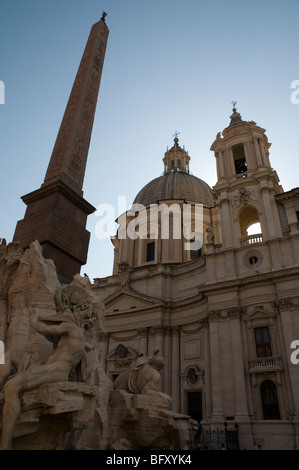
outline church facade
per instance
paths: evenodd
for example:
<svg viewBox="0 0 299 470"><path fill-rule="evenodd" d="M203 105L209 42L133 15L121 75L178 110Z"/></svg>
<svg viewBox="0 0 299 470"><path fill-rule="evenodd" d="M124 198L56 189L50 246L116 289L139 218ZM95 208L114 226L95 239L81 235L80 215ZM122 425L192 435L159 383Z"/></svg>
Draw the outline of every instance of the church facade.
<svg viewBox="0 0 299 470"><path fill-rule="evenodd" d="M163 158L164 174L150 182L136 196L132 209L121 217L119 230L114 239L114 264L112 276L94 280L93 289L104 302L106 333L103 337L103 360L108 376L113 380L121 373L131 368L140 354L150 355L157 351L164 356L165 364L158 390L172 396L172 410L191 416L201 423L201 429L223 429L225 422L238 427L240 448L256 449L259 444L263 449L295 449L299 444L299 368L294 343L299 337L299 189L284 192L269 159L269 143L264 129L252 121L244 121L234 107L229 126L217 135L210 149L214 152L217 170L217 181L213 189L189 172L190 156L175 137L173 148L167 150ZM185 208L189 209L189 229L185 230ZM132 225L139 236L127 236ZM165 235L165 215L169 237ZM179 237L175 231L178 227L182 229Z"/></svg>

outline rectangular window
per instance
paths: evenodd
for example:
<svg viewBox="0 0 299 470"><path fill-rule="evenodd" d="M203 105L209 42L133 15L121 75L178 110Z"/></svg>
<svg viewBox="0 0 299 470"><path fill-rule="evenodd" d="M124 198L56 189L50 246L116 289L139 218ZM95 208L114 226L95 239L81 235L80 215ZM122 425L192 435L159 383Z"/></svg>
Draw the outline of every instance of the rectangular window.
<svg viewBox="0 0 299 470"><path fill-rule="evenodd" d="M147 243L146 260L146 262L150 262L155 260L155 242L150 242L148 243Z"/></svg>
<svg viewBox="0 0 299 470"><path fill-rule="evenodd" d="M272 352L270 340L269 329L268 327L260 327L254 329L256 346L257 357L267 357L272 356Z"/></svg>

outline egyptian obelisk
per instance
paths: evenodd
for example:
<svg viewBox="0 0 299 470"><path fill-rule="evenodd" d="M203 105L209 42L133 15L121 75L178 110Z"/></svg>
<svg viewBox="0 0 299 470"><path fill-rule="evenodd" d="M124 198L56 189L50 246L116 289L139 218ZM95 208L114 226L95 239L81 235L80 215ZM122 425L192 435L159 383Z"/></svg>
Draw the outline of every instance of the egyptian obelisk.
<svg viewBox="0 0 299 470"><path fill-rule="evenodd" d="M15 230L14 241L19 242L22 248L27 248L31 242L38 240L42 246L44 258L53 260L56 266L59 280L66 283L70 282L75 274L80 273L81 266L86 264L90 234L86 229L87 216L95 211L94 207L83 198L83 183L98 96L105 54L109 31L105 21L106 14L104 12L101 20L92 27L65 111L43 184L39 189L22 197L27 209L23 220L18 222Z"/></svg>

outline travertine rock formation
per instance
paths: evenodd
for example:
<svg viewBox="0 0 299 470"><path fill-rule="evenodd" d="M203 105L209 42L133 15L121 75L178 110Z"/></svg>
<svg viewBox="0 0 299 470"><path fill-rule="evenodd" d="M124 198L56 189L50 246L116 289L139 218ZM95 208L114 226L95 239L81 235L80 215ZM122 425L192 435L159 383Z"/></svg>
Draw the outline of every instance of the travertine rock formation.
<svg viewBox="0 0 299 470"><path fill-rule="evenodd" d="M1 422L0 449L114 449L118 448L143 449L174 449L189 446L195 431L193 423L189 418L169 411L171 397L155 391L164 362L163 358L155 354L151 357L140 357L131 371L116 381L116 389L112 391L112 384L104 371L101 339L105 331L103 302L94 294L89 278L76 275L71 284L61 285L58 280L54 262L43 258L41 246L36 240L25 252L15 243L7 244L4 239L0 245L0 339L5 345L5 364L0 365L0 410Z"/></svg>

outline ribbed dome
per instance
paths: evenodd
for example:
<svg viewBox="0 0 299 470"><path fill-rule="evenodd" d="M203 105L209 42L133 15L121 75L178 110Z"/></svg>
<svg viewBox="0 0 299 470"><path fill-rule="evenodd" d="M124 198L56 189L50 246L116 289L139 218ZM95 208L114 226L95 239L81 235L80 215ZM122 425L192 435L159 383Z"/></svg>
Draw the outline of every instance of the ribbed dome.
<svg viewBox="0 0 299 470"><path fill-rule="evenodd" d="M134 200L134 204L139 203L144 205L155 204L159 201L168 200L185 200L188 202L200 203L206 206L214 206L214 200L211 189L207 183L196 177L187 173L176 171L175 171L164 174L164 175L153 180L143 187Z"/></svg>

